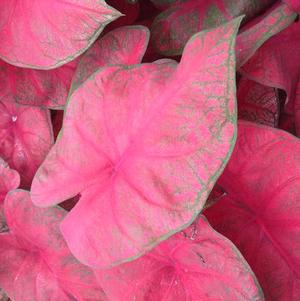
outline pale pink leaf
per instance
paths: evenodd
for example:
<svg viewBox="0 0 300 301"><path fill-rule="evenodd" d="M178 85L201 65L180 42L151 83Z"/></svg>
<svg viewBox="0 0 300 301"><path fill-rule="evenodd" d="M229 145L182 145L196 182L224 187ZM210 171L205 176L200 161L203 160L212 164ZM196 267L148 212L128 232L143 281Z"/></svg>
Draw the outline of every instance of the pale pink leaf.
<svg viewBox="0 0 300 301"><path fill-rule="evenodd" d="M234 49L234 42L240 19L239 18L216 29L195 35L186 46L180 65L170 59L150 64L108 67L101 69L86 81L72 94L67 108L61 135L38 171L33 182L31 192L34 203L40 206L51 206L81 193L80 200L63 221L61 230L73 254L85 264L96 267L108 267L140 256L166 238L190 224L202 208L213 185L225 166L235 143L236 125Z"/></svg>
<svg viewBox="0 0 300 301"><path fill-rule="evenodd" d="M70 252L59 230L59 225L66 212L62 209L55 207L47 209L42 209L34 206L31 201L29 192L21 190L14 190L9 193L5 201L5 212L7 223L9 228L9 232L0 234L0 280L1 286L14 301L72 301L76 300L85 301L102 301L107 300L103 291L97 283L94 274L88 267L84 266L77 261Z"/></svg>
<svg viewBox="0 0 300 301"><path fill-rule="evenodd" d="M38 69L48 69L55 68L69 62L74 59L86 50L94 42L106 25L117 18L121 15L118 11L106 4L104 0L60 0L42 1L22 0L8 1L1 1L0 10L0 57L7 62L17 66Z"/></svg>

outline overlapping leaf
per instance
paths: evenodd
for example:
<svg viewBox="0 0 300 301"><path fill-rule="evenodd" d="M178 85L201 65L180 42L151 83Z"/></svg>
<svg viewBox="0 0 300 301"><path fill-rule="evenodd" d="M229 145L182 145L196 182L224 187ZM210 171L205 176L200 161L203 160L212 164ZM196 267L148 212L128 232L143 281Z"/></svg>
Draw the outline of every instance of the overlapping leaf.
<svg viewBox="0 0 300 301"><path fill-rule="evenodd" d="M296 22L280 33L273 37L263 45L241 70L246 76L264 85L284 89L287 94L287 104L286 109L288 113L295 114L295 119L297 132L299 135L300 120L299 116L300 98L300 65L295 61L300 52L300 22Z"/></svg>
<svg viewBox="0 0 300 301"><path fill-rule="evenodd" d="M243 27L237 38L236 47L236 51L237 69L238 69L247 62L264 43L273 36L277 34L290 25L294 22L297 17L297 15L288 5L278 3L271 8L263 15L256 18Z"/></svg>
<svg viewBox="0 0 300 301"><path fill-rule="evenodd" d="M274 0L251 1L247 0L240 0L236 1L228 0L215 0L199 1L189 0L173 6L168 9L157 16L152 25L151 30L151 43L159 53L166 55L181 55L184 46L190 37L198 31L218 26L227 21L244 14L246 15L244 22L255 16L271 4L275 2Z"/></svg>
<svg viewBox="0 0 300 301"><path fill-rule="evenodd" d="M1 98L0 103L0 156L8 163L10 167L18 171L21 177L21 182L24 187L30 185L32 179L38 167L45 158L49 150L53 143L53 137L48 110L40 108L20 105L12 102L8 96L6 99Z"/></svg>
<svg viewBox="0 0 300 301"><path fill-rule="evenodd" d="M171 60L163 60L149 64L103 68L87 80L72 94L67 110L61 135L35 176L32 187L32 199L38 206L51 206L81 193L80 200L63 221L61 229L73 254L87 265L105 267L118 264L138 257L169 236L187 226L196 216L201 209L214 183L224 168L234 145L236 126L234 49L234 42L240 18L216 29L195 35L186 46L180 65Z"/></svg>
<svg viewBox="0 0 300 301"><path fill-rule="evenodd" d="M300 262L299 258L300 250L300 204L299 200L300 192L300 165L299 160L300 140L283 131L246 122L239 122L239 134L236 146L228 165L217 183L225 190L226 194L220 201L205 211L206 215L214 228L227 237L237 246L252 268L259 280L268 301L280 301L284 300L297 301L300 295Z"/></svg>
<svg viewBox="0 0 300 301"><path fill-rule="evenodd" d="M6 224L3 209L3 203L7 193L11 190L14 189L18 188L18 187L20 183L20 177L17 171L10 169L8 165L4 160L0 158L0 232L1 232L6 228Z"/></svg>
<svg viewBox="0 0 300 301"><path fill-rule="evenodd" d="M41 1L23 0L7 1L1 1L0 8L0 57L4 60L16 66L27 67L39 69L48 69L60 66L74 59L87 49L95 40L106 25L120 16L119 12L106 4L104 0L63 0Z"/></svg>
<svg viewBox="0 0 300 301"><path fill-rule="evenodd" d="M98 69L105 66L123 64L128 65L141 63L143 57L145 53L149 40L149 30L143 26L124 26L111 31L102 38L95 42L95 43L82 57L76 71L72 85L72 90L79 86L81 84Z"/></svg>
<svg viewBox="0 0 300 301"><path fill-rule="evenodd" d="M5 97L10 99L15 102L26 105L45 107L56 109L62 109L66 103L67 97L71 83L77 64L77 59L59 68L52 70L35 70L16 67L0 60L0 98Z"/></svg>
<svg viewBox="0 0 300 301"><path fill-rule="evenodd" d="M0 234L0 282L2 287L13 301L72 301L76 300L87 301L102 301L107 300L104 293L97 283L92 270L82 265L72 256L59 231L59 224L65 214L64 210L57 208L42 209L35 207L32 203L28 192L20 190L16 190L9 193L5 201L5 211L9 232Z"/></svg>
<svg viewBox="0 0 300 301"><path fill-rule="evenodd" d="M277 127L278 125L280 113L279 108L280 110L279 96L277 91L275 88L264 86L260 84L245 78L242 78L239 82L237 93L238 105L238 115L240 119L251 121L262 124L268 125L273 127Z"/></svg>
<svg viewBox="0 0 300 301"><path fill-rule="evenodd" d="M149 253L132 262L126 263L109 270L100 270L96 271L99 282L111 300L159 301L208 300L220 301L227 300L235 301L246 300L264 300L263 294L249 266L234 245L224 237L213 230L203 216L199 216L198 220L182 233L177 234L162 243Z"/></svg>

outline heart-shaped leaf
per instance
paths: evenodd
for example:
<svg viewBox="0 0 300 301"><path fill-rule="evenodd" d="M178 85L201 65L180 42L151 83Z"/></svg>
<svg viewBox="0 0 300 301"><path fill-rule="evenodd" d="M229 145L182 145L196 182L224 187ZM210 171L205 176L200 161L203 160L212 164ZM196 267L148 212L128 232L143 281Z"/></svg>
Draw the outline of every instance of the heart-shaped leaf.
<svg viewBox="0 0 300 301"><path fill-rule="evenodd" d="M59 68L52 70L35 70L16 67L0 60L0 99L9 97L13 101L21 104L34 106L45 107L55 109L63 109L66 102L72 79L74 75L78 60L75 60Z"/></svg>
<svg viewBox="0 0 300 301"><path fill-rule="evenodd" d="M94 44L82 57L76 71L72 85L72 91L81 84L98 69L105 66L123 64L128 65L141 63L143 57L147 48L150 33L146 26L124 26L111 31L103 37L94 43Z"/></svg>
<svg viewBox="0 0 300 301"><path fill-rule="evenodd" d="M276 88L268 87L245 78L241 78L238 85L237 95L238 103L238 117L241 119L256 122L262 124L268 125L274 127L278 127L279 117L279 108L280 110L279 96Z"/></svg>
<svg viewBox="0 0 300 301"><path fill-rule="evenodd" d="M179 66L174 60L163 60L148 64L102 68L85 82L72 94L67 108L61 135L38 171L33 182L31 192L34 203L40 206L51 206L81 193L80 200L63 221L61 230L73 254L81 261L88 265L96 267L107 267L137 258L166 238L190 224L202 208L213 185L224 168L234 146L236 127L234 42L240 21L239 18L216 29L195 35L186 46Z"/></svg>
<svg viewBox="0 0 300 301"><path fill-rule="evenodd" d="M249 300L257 301L264 300L263 294L249 266L234 245L227 239L213 230L203 216L199 216L198 220L182 233L178 233L162 243L149 253L134 261L120 265L109 270L99 270L95 271L101 285L109 298L113 300L156 301L210 300L219 301L228 300L232 301Z"/></svg>
<svg viewBox="0 0 300 301"><path fill-rule="evenodd" d="M7 1L1 1L0 8L0 57L4 60L16 66L27 67L38 69L51 69L62 65L74 59L86 50L96 39L106 25L117 18L121 15L118 11L107 5L104 0L61 0L41 1L23 0Z"/></svg>
<svg viewBox="0 0 300 301"><path fill-rule="evenodd" d="M9 101L10 97L0 99L0 156L8 163L10 167L18 171L21 177L21 183L23 187L30 186L33 177L38 167L45 158L53 143L53 136L49 114L49 110L36 107L18 105L12 101Z"/></svg>
<svg viewBox="0 0 300 301"><path fill-rule="evenodd" d="M300 292L300 262L299 258L300 250L300 204L299 200L300 190L300 164L299 160L300 146L300 140L285 132L273 128L240 121L238 131L239 135L235 149L227 166L218 183L226 192L225 197L204 212L214 228L227 237L237 246L248 262L258 278L268 301L280 301L284 300L295 301L299 300Z"/></svg>
<svg viewBox="0 0 300 301"><path fill-rule="evenodd" d="M73 257L64 241L59 230L59 224L65 215L65 210L54 207L47 209L42 209L34 206L31 201L29 192L21 190L16 190L9 193L5 201L5 212L7 223L9 228L9 232L0 234L0 280L1 286L13 301L46 301L50 300L69 301L79 300L84 301L102 301L107 300L104 293L98 284L92 271L87 267L82 265Z"/></svg>
<svg viewBox="0 0 300 301"><path fill-rule="evenodd" d="M239 0L235 1L229 0L211 0L201 1L189 0L173 6L163 12L156 17L151 27L151 43L160 54L169 55L180 55L186 43L191 36L197 32L206 29L218 26L238 16L245 14L247 16L243 21L247 21L255 16L275 1L273 0L260 0L259 2L251 0Z"/></svg>

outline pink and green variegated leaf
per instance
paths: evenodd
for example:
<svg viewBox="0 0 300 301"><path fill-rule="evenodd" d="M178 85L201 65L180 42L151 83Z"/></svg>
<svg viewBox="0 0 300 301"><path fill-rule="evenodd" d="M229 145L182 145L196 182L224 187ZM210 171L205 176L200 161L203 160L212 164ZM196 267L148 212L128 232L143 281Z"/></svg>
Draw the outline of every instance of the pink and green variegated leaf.
<svg viewBox="0 0 300 301"><path fill-rule="evenodd" d="M67 108L61 135L38 171L33 182L31 192L34 203L39 206L51 206L81 193L80 200L63 221L61 230L73 254L81 261L93 267L107 267L131 260L140 256L166 238L190 224L202 208L214 183L222 171L231 153L235 140L236 127L234 43L240 20L240 18L213 30L197 34L188 42L179 65L171 60L163 60L156 63L102 68L85 82L72 94Z"/></svg>
<svg viewBox="0 0 300 301"><path fill-rule="evenodd" d="M78 60L77 59L59 68L52 70L38 70L16 67L0 60L0 98L9 96L10 99L15 102L26 105L52 108L53 109L63 109L66 102L72 79L76 69Z"/></svg>
<svg viewBox="0 0 300 301"><path fill-rule="evenodd" d="M62 209L55 207L44 209L34 206L31 201L29 192L21 190L15 190L8 193L4 206L7 223L9 228L9 232L0 234L0 280L1 286L13 301L72 301L76 300L85 301L102 301L107 300L103 291L97 282L92 270L78 262L70 252L59 230L59 225L66 212Z"/></svg>
<svg viewBox="0 0 300 301"><path fill-rule="evenodd" d="M0 233L6 229L6 223L4 215L3 207L3 203L6 196L9 191L17 188L20 184L20 177L17 171L14 170L9 168L8 164L1 158L0 159Z"/></svg>
<svg viewBox="0 0 300 301"><path fill-rule="evenodd" d="M49 110L35 107L19 105L10 100L10 96L6 98L1 98L0 103L0 156L8 163L10 167L18 171L21 177L21 183L23 187L28 187L38 167L45 158L53 143L53 136L49 114Z"/></svg>
<svg viewBox="0 0 300 301"><path fill-rule="evenodd" d="M227 192L225 196L217 203L205 211L206 216L216 230L227 237L237 246L248 262L258 278L268 301L280 301L284 300L299 301L300 291L300 207L299 197L300 193L300 164L299 160L300 140L284 131L244 121L239 123L237 144L230 160L218 183Z"/></svg>
<svg viewBox="0 0 300 301"><path fill-rule="evenodd" d="M96 270L95 272L100 283L110 300L160 301L207 300L221 301L228 300L232 301L251 300L260 301L264 300L262 291L252 271L236 247L227 239L212 229L205 218L200 215L196 222L184 231L173 236L142 257L134 261L120 265L109 270Z"/></svg>
<svg viewBox="0 0 300 301"><path fill-rule="evenodd" d="M279 96L276 88L268 87L255 82L243 77L239 82L237 91L238 107L238 117L241 119L251 121L258 123L263 124L274 127L277 127L279 122L280 110Z"/></svg>
<svg viewBox="0 0 300 301"><path fill-rule="evenodd" d="M151 44L160 54L169 55L180 55L186 43L191 36L197 32L206 29L218 26L240 15L245 14L246 16L244 22L255 16L276 1L272 0L263 0L258 2L251 0L210 0L202 1L188 0L171 7L157 16L154 21L151 27Z"/></svg>
<svg viewBox="0 0 300 301"><path fill-rule="evenodd" d="M286 5L278 3L271 8L263 15L256 18L247 24L238 35L236 43L236 53L237 69L244 65L266 41L287 27L294 22L298 15Z"/></svg>
<svg viewBox="0 0 300 301"><path fill-rule="evenodd" d="M28 67L38 69L49 69L57 67L67 63L75 58L85 51L96 39L106 25L117 18L121 15L118 11L106 4L104 0L61 0L41 1L23 0L7 1L1 1L0 8L0 58L11 64L22 67Z"/></svg>
<svg viewBox="0 0 300 301"><path fill-rule="evenodd" d="M128 65L141 63L143 57L146 51L149 40L150 33L147 27L141 26L125 26L113 30L97 41L94 44L82 57L76 71L72 85L72 90L79 86L81 84L98 69L105 66L123 64Z"/></svg>

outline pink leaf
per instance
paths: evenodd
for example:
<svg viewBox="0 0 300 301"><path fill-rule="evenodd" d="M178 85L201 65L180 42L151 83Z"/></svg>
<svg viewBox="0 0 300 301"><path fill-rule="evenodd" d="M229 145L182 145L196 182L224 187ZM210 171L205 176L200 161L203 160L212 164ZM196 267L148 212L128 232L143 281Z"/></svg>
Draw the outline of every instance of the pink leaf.
<svg viewBox="0 0 300 301"><path fill-rule="evenodd" d="M259 2L246 0L231 1L225 0L188 0L171 7L157 16L154 21L151 28L151 43L158 52L165 55L180 55L186 43L191 36L197 32L206 29L218 26L236 17L246 13L246 17L244 21L248 21L274 2L274 0L260 0Z"/></svg>
<svg viewBox="0 0 300 301"><path fill-rule="evenodd" d="M114 300L156 301L211 300L228 300L232 301L251 300L264 300L262 292L249 266L234 245L227 239L213 230L202 215L198 220L182 233L178 233L159 245L149 253L134 261L120 265L109 270L99 270L95 272L109 299Z"/></svg>
<svg viewBox="0 0 300 301"><path fill-rule="evenodd" d="M0 15L0 20L4 20L0 23L0 57L4 60L16 66L27 67L39 69L51 69L62 65L74 59L86 50L96 39L107 24L120 16L119 12L106 4L103 0L94 1L92 0L62 0L40 1L22 0L8 1L6 0L1 2Z"/></svg>
<svg viewBox="0 0 300 301"><path fill-rule="evenodd" d="M265 13L265 14L254 19L243 27L237 38L236 45L236 53L237 69L238 69L247 62L264 43L273 36L277 34L284 29L294 22L298 15L293 11L285 4L277 3Z"/></svg>
<svg viewBox="0 0 300 301"><path fill-rule="evenodd" d="M4 160L0 158L0 234L6 227L6 223L3 210L3 203L7 193L11 190L14 189L18 188L18 187L20 183L20 177L17 171L10 169L8 165Z"/></svg>
<svg viewBox="0 0 300 301"><path fill-rule="evenodd" d="M287 92L288 112L292 112L295 110L294 105L300 102L300 96L298 98L297 87L300 77L300 68L299 64L295 63L295 59L298 55L300 51L300 22L296 22L266 42L246 64L241 68L241 72L250 78L264 85L283 89Z"/></svg>
<svg viewBox="0 0 300 301"><path fill-rule="evenodd" d="M121 64L129 65L141 63L143 57L145 53L149 40L149 30L143 26L124 26L111 31L94 43L94 44L82 57L75 74L72 86L72 90L81 84L98 69L105 66Z"/></svg>
<svg viewBox="0 0 300 301"><path fill-rule="evenodd" d="M0 156L8 163L10 167L18 171L21 176L21 182L23 186L30 186L31 181L38 167L45 158L49 150L53 143L53 137L48 110L45 109L19 105L9 101L9 97L0 100L0 105Z"/></svg>
<svg viewBox="0 0 300 301"><path fill-rule="evenodd" d="M275 129L246 122L240 122L238 130L239 135L235 149L227 167L217 183L227 192L225 196L216 204L205 211L206 215L214 228L227 237L237 246L252 268L259 280L268 301L280 301L285 300L298 301L300 294L300 262L299 258L300 250L300 205L299 201L300 187L300 166L299 162L300 140L285 132Z"/></svg>
<svg viewBox="0 0 300 301"><path fill-rule="evenodd" d="M102 290L97 283L92 271L88 268L80 264L70 253L59 230L59 224L66 213L64 210L57 208L42 209L34 206L30 199L29 192L20 190L16 190L9 193L5 201L5 212L7 221L9 228L9 232L0 234L0 282L2 287L13 300L18 301L49 301L47 300L72 301L76 300L85 301L102 301L107 300Z"/></svg>
<svg viewBox="0 0 300 301"><path fill-rule="evenodd" d="M16 67L0 60L0 98L9 96L12 101L22 104L27 105L45 107L56 109L63 108L66 102L73 75L74 75L78 60L75 60L59 68L52 70L35 70Z"/></svg>
<svg viewBox="0 0 300 301"><path fill-rule="evenodd" d="M35 176L32 186L32 199L38 206L51 206L81 193L81 198L62 223L61 229L73 254L81 261L88 265L98 267L108 267L140 256L166 238L190 224L202 208L209 192L226 164L235 142L236 120L235 93L234 42L240 18L217 29L195 35L186 46L180 65L171 60L163 60L148 64L102 68L83 84L72 94L66 113L62 134Z"/></svg>
<svg viewBox="0 0 300 301"><path fill-rule="evenodd" d="M277 89L270 87L264 86L248 79L242 78L239 83L238 88L237 94L238 104L238 115L240 119L256 122L262 124L268 125L274 127L278 127L279 117L279 107L280 109L279 97Z"/></svg>

